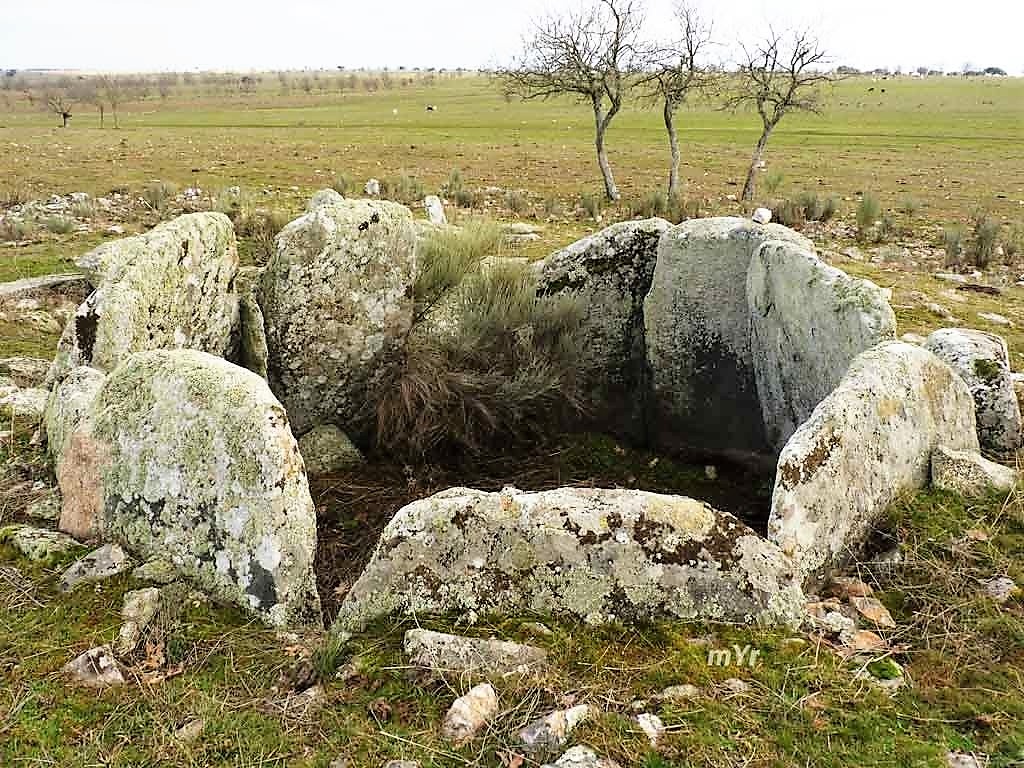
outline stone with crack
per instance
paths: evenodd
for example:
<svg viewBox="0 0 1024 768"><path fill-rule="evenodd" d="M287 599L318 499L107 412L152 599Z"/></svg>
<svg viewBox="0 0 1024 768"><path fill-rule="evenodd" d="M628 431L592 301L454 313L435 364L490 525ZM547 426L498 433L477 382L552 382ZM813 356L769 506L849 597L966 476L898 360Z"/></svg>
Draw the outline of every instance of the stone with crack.
<svg viewBox="0 0 1024 768"><path fill-rule="evenodd" d="M161 594L159 589L150 587L125 593L121 613L123 622L119 630L114 650L118 655L125 656L133 652L138 645L145 630L156 616L160 608Z"/></svg>

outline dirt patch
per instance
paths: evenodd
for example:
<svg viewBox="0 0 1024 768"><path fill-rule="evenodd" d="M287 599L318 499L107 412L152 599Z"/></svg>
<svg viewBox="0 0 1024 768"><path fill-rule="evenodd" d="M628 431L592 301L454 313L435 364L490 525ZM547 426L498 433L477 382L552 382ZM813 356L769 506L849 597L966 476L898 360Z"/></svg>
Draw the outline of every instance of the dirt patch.
<svg viewBox="0 0 1024 768"><path fill-rule="evenodd" d="M311 489L318 512L318 548L316 566L319 591L328 623L333 620L344 597L369 560L385 525L402 506L449 488L461 486L494 492L511 485L525 491L542 491L561 487L634 488L653 492L689 496L735 515L764 536L770 509L771 478L753 473L747 468L718 463L710 478L705 466L682 463L649 452L631 449L608 438L587 435L567 437L521 452L414 467L384 460L372 460L367 465L341 474L311 480Z"/></svg>

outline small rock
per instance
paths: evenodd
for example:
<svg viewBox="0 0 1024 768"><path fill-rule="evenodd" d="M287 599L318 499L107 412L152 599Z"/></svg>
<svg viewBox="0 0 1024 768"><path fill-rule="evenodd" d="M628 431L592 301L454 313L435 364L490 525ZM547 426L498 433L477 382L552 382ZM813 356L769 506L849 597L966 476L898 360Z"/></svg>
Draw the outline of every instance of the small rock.
<svg viewBox="0 0 1024 768"><path fill-rule="evenodd" d="M986 768L989 764L989 759L987 755L981 754L949 751L946 756L946 761L949 768Z"/></svg>
<svg viewBox="0 0 1024 768"><path fill-rule="evenodd" d="M120 546L116 544L106 544L77 561L68 568L60 578L59 583L60 591L69 592L80 584L99 581L115 576L125 571L132 566L132 561Z"/></svg>
<svg viewBox="0 0 1024 768"><path fill-rule="evenodd" d="M423 204L429 220L431 224L442 226L448 223L443 204L440 198L435 195L430 195L425 198Z"/></svg>
<svg viewBox="0 0 1024 768"><path fill-rule="evenodd" d="M205 727L205 720L200 718L190 721L174 732L174 739L179 742L187 744L193 743L199 739Z"/></svg>
<svg viewBox="0 0 1024 768"><path fill-rule="evenodd" d="M546 663L547 655L545 651L531 646L505 641L468 638L420 629L406 631L404 642L404 650L410 657L410 664L419 668L436 672L463 675L476 675L492 679L498 679L535 673Z"/></svg>
<svg viewBox="0 0 1024 768"><path fill-rule="evenodd" d="M580 705L562 710L557 710L535 721L519 732L519 739L522 746L528 751L532 752L564 746L568 740L568 736L577 725L585 720L590 715L590 708L586 705Z"/></svg>
<svg viewBox="0 0 1024 768"><path fill-rule="evenodd" d="M339 472L366 463L363 455L344 432L333 424L315 426L312 430L299 439L298 446L309 475L315 477Z"/></svg>
<svg viewBox="0 0 1024 768"><path fill-rule="evenodd" d="M740 694L748 692L751 690L751 686L746 682L737 678L728 678L721 684L724 689L733 694Z"/></svg>
<svg viewBox="0 0 1024 768"><path fill-rule="evenodd" d="M810 618L812 627L831 636L841 636L851 634L856 631L856 623L852 619L838 611L834 610L825 612L821 616L813 615Z"/></svg>
<svg viewBox="0 0 1024 768"><path fill-rule="evenodd" d="M306 209L308 213L322 206L335 204L344 202L344 197L338 192L332 188L328 188L317 191L310 199Z"/></svg>
<svg viewBox="0 0 1024 768"><path fill-rule="evenodd" d="M895 628L896 624L887 608L878 600L873 597L850 597L850 603L859 613L870 621L874 622L878 626L884 628Z"/></svg>
<svg viewBox="0 0 1024 768"><path fill-rule="evenodd" d="M643 713L636 716L636 720L640 728L646 735L652 747L656 747L666 730L664 724L658 716L648 713Z"/></svg>
<svg viewBox="0 0 1024 768"><path fill-rule="evenodd" d="M771 222L773 217L772 211L770 209L761 207L755 210L752 216L753 221L758 224L767 224Z"/></svg>
<svg viewBox="0 0 1024 768"><path fill-rule="evenodd" d="M972 451L956 451L940 446L932 453L931 479L934 487L967 496L979 496L994 490L1008 492L1016 486L1018 479L1017 472L1011 468L984 458L980 453Z"/></svg>
<svg viewBox="0 0 1024 768"><path fill-rule="evenodd" d="M1013 327L1013 322L1004 316L996 313L979 312L977 316L981 319L996 325L1007 327Z"/></svg>
<svg viewBox="0 0 1024 768"><path fill-rule="evenodd" d="M0 417L8 421L12 419L23 420L35 423L41 420L46 408L46 404L49 394L47 390L35 388L13 390L0 399Z"/></svg>
<svg viewBox="0 0 1024 768"><path fill-rule="evenodd" d="M718 471L716 466L712 465L706 465L704 471L706 479L710 481L716 481L718 478Z"/></svg>
<svg viewBox="0 0 1024 768"><path fill-rule="evenodd" d="M56 523L59 519L62 501L60 493L55 489L51 489L43 496L30 503L25 510L25 515L31 518L48 522Z"/></svg>
<svg viewBox="0 0 1024 768"><path fill-rule="evenodd" d="M619 764L611 759L599 757L592 749L584 746L575 746L568 750L552 764L545 764L540 768L619 768Z"/></svg>
<svg viewBox="0 0 1024 768"><path fill-rule="evenodd" d="M867 584L861 580L853 577L842 577L838 576L832 578L827 589L827 594L838 598L842 600L846 600L853 597L868 597L873 596L873 589Z"/></svg>
<svg viewBox="0 0 1024 768"><path fill-rule="evenodd" d="M949 309L935 302L927 302L924 307L931 313L951 323L956 323L956 318L949 310Z"/></svg>
<svg viewBox="0 0 1024 768"><path fill-rule="evenodd" d="M0 529L0 542L5 541L27 558L34 561L47 561L61 556L81 545L70 536L53 530L37 528L25 525L11 525Z"/></svg>
<svg viewBox="0 0 1024 768"><path fill-rule="evenodd" d="M420 764L416 761L398 760L391 760L383 765L383 768L420 768ZM349 764L346 762L342 768L346 767Z"/></svg>
<svg viewBox="0 0 1024 768"><path fill-rule="evenodd" d="M968 283L969 281L967 277L963 275L950 273L937 273L932 276L938 280L945 282L962 285Z"/></svg>
<svg viewBox="0 0 1024 768"><path fill-rule="evenodd" d="M510 235L519 236L537 234L538 229L532 225L524 222L514 222L508 226L508 232Z"/></svg>
<svg viewBox="0 0 1024 768"><path fill-rule="evenodd" d="M544 624L539 622L528 622L521 625L520 629L526 633L541 638L549 638L553 636L554 632Z"/></svg>
<svg viewBox="0 0 1024 768"><path fill-rule="evenodd" d="M114 657L109 646L101 646L85 652L64 666L63 670L75 683L87 687L101 688L122 685L125 681L120 665Z"/></svg>
<svg viewBox="0 0 1024 768"><path fill-rule="evenodd" d="M1007 577L999 577L981 582L985 592L986 596L1001 604L1006 602L1012 597L1020 591L1014 581Z"/></svg>
<svg viewBox="0 0 1024 768"><path fill-rule="evenodd" d="M883 658L868 664L857 673L856 678L866 680L888 692L894 693L906 684L905 674L902 666L890 658Z"/></svg>
<svg viewBox="0 0 1024 768"><path fill-rule="evenodd" d="M445 717L441 732L443 737L458 746L472 739L498 712L498 700L494 689L489 683L483 683L474 687L466 694L458 698L452 705Z"/></svg>
<svg viewBox="0 0 1024 768"><path fill-rule="evenodd" d="M679 703L692 700L701 697L701 690L692 684L682 684L667 687L656 696L658 700L666 702Z"/></svg>
<svg viewBox="0 0 1024 768"><path fill-rule="evenodd" d="M885 641L877 634L868 630L859 630L844 638L846 645L852 650L859 653L875 651L886 647Z"/></svg>
<svg viewBox="0 0 1024 768"><path fill-rule="evenodd" d="M132 573L132 578L137 580L150 582L161 585L171 584L179 578L178 571L171 561L161 558L157 558L148 561L134 569Z"/></svg>
<svg viewBox="0 0 1024 768"><path fill-rule="evenodd" d="M372 178L367 181L364 187L364 193L371 197L379 197L381 193L381 186L379 180Z"/></svg>
<svg viewBox="0 0 1024 768"><path fill-rule="evenodd" d="M156 615L160 607L160 590L152 587L125 593L122 611L123 622L114 648L118 654L124 656L130 654L136 649L145 629Z"/></svg>

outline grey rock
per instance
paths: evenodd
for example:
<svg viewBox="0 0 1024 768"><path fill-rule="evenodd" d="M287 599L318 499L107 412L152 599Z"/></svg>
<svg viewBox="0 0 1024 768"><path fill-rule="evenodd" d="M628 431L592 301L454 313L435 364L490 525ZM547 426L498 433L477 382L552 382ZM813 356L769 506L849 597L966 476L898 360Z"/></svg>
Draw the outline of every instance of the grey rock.
<svg viewBox="0 0 1024 768"><path fill-rule="evenodd" d="M203 591L248 610L272 626L320 623L320 609L312 567L316 544L316 517L300 455L283 408L260 376L216 357L193 349L137 353L111 373L78 430L69 439L57 477L64 497L60 528L80 537L96 536L119 543L144 560L160 556L171 560L181 575Z"/></svg>
<svg viewBox="0 0 1024 768"><path fill-rule="evenodd" d="M62 503L61 495L57 489L49 489L48 491L31 502L25 509L25 515L30 518L56 524L59 520Z"/></svg>
<svg viewBox="0 0 1024 768"><path fill-rule="evenodd" d="M980 753L968 753L956 751L949 751L946 756L946 761L948 768L987 768L989 764L989 759L987 755Z"/></svg>
<svg viewBox="0 0 1024 768"><path fill-rule="evenodd" d="M55 385L48 397L44 419L48 451L58 469L68 440L77 429L98 395L107 375L94 368L81 366L71 370L64 379Z"/></svg>
<svg viewBox="0 0 1024 768"><path fill-rule="evenodd" d="M1007 602L1012 597L1020 591L1014 581L1008 577L999 577L983 581L982 584L986 596L1000 604Z"/></svg>
<svg viewBox="0 0 1024 768"><path fill-rule="evenodd" d="M667 687L658 694L656 698L661 701L679 703L693 700L698 698L702 695L700 689L691 684L682 684Z"/></svg>
<svg viewBox="0 0 1024 768"><path fill-rule="evenodd" d="M46 389L36 388L28 388L26 389L16 389L0 397L0 418L9 423L13 420L20 423L36 424L42 420L44 414L49 393Z"/></svg>
<svg viewBox="0 0 1024 768"><path fill-rule="evenodd" d="M388 381L399 361L399 353L412 324L413 304L410 290L415 276L415 229L410 211L401 205L381 201L347 200L342 203L321 206L286 226L278 237L278 247L263 276L259 301L265 321L271 385L282 401L298 434L318 424L339 423L349 428L364 416L383 383Z"/></svg>
<svg viewBox="0 0 1024 768"><path fill-rule="evenodd" d="M949 365L968 385L975 402L978 438L983 449L999 452L1012 452L1021 446L1021 412L1013 386L1006 343L1001 337L981 331L957 328L936 330L927 340L925 347Z"/></svg>
<svg viewBox="0 0 1024 768"><path fill-rule="evenodd" d="M978 450L977 437L974 431L974 404L966 384L943 362L923 348L894 341L881 344L857 357L839 386L814 411L783 448L778 465L769 523L769 539L790 556L801 574L818 578L854 557L890 503L900 494L927 486L932 454L940 444L955 449Z"/></svg>
<svg viewBox="0 0 1024 768"><path fill-rule="evenodd" d="M28 357L12 357L0 359L0 377L7 378L16 386L20 388L30 388L42 385L45 379L51 361Z"/></svg>
<svg viewBox="0 0 1024 768"><path fill-rule="evenodd" d="M657 258L659 240L671 225L662 219L650 219L645 221L620 223L607 228L549 256L535 267L538 273L538 292L543 295L565 294L576 297L586 310L579 336L582 345L577 351L577 364L583 388L594 419L605 429L639 439L645 437L644 400L647 386L644 344L644 300L650 288Z"/></svg>
<svg viewBox="0 0 1024 768"><path fill-rule="evenodd" d="M105 544L72 564L61 576L58 583L61 592L70 592L81 584L98 582L111 578L127 570L133 566L132 560L118 544Z"/></svg>
<svg viewBox="0 0 1024 768"><path fill-rule="evenodd" d="M499 709L497 695L493 687L487 683L481 683L462 696L455 700L445 716L441 731L441 736L459 746L474 738L484 726L488 724L498 713Z"/></svg>
<svg viewBox="0 0 1024 768"><path fill-rule="evenodd" d="M986 459L976 452L970 451L955 451L940 445L932 455L931 475L932 485L937 488L954 492L966 496L978 496L994 491L1008 492L1014 488L1018 481L1017 471L1006 466Z"/></svg>
<svg viewBox="0 0 1024 768"><path fill-rule="evenodd" d="M237 337L237 349L234 362L268 380L268 364L269 354L267 344L263 314L258 302L256 291L259 282L262 278L263 270L258 268L244 267L239 270L236 285L239 296L239 307Z"/></svg>
<svg viewBox="0 0 1024 768"><path fill-rule="evenodd" d="M888 293L870 281L854 278L820 260L815 254L792 242L763 244L753 258L747 282L752 337L751 342L758 395L769 440L779 449L809 416L816 406L838 385L854 358L869 348L895 337L896 319L888 300Z"/></svg>
<svg viewBox="0 0 1024 768"><path fill-rule="evenodd" d="M429 195L424 200L424 208L431 224L438 226L443 226L448 224L443 203L439 197L435 195Z"/></svg>
<svg viewBox="0 0 1024 768"><path fill-rule="evenodd" d="M635 491L568 488L529 494L511 488L497 494L457 487L404 507L387 525L371 561L347 595L333 629L340 634L361 630L369 621L394 612L418 615L481 612L515 615L542 612L573 616L594 623L662 617L774 623L797 623L802 613L803 591L793 581L793 564L773 545L732 516L693 499Z"/></svg>
<svg viewBox="0 0 1024 768"><path fill-rule="evenodd" d="M362 454L345 433L334 424L316 426L301 438L298 443L299 449L305 463L306 470L309 475L315 477L336 473L366 463Z"/></svg>
<svg viewBox="0 0 1024 768"><path fill-rule="evenodd" d="M575 746L568 750L552 764L545 764L540 768L620 768L618 763L608 758L599 757L591 748L583 746Z"/></svg>
<svg viewBox="0 0 1024 768"><path fill-rule="evenodd" d="M119 655L127 655L133 652L139 643L145 630L156 616L160 608L161 602L161 594L159 589L152 587L129 592L125 594L121 613L123 622L119 630L118 638L115 643L115 652Z"/></svg>
<svg viewBox="0 0 1024 768"><path fill-rule="evenodd" d="M773 216L771 209L761 207L755 210L752 216L752 221L757 224L766 224L771 223Z"/></svg>
<svg viewBox="0 0 1024 768"><path fill-rule="evenodd" d="M537 752L564 747L568 741L571 733L578 725L590 716L591 708L587 705L579 705L566 709L556 710L541 718L531 723L519 732L518 737L520 745L528 752Z"/></svg>
<svg viewBox="0 0 1024 768"><path fill-rule="evenodd" d="M647 738L652 747L657 747L666 730L664 724L660 718L656 715L648 713L641 713L636 716L636 722Z"/></svg>
<svg viewBox="0 0 1024 768"><path fill-rule="evenodd" d="M80 302L89 293L90 287L87 278L79 273L66 273L49 275L39 277L25 278L10 282L0 283L0 306L12 305L21 300L33 298L65 297Z"/></svg>
<svg viewBox="0 0 1024 768"><path fill-rule="evenodd" d="M53 530L38 528L26 525L14 524L0 528L0 542L6 542L28 559L35 561L47 561L61 557L79 547L79 543L65 534Z"/></svg>
<svg viewBox="0 0 1024 768"><path fill-rule="evenodd" d="M526 645L493 639L468 638L420 629L406 631L404 642L404 649L412 666L443 675L465 676L488 679L535 675L541 672L546 663L547 655L545 651Z"/></svg>
<svg viewBox="0 0 1024 768"><path fill-rule="evenodd" d="M95 688L105 688L117 686L124 684L125 680L119 663L113 655L109 646L101 646L85 652L64 666L62 671L76 684L84 687Z"/></svg>
<svg viewBox="0 0 1024 768"><path fill-rule="evenodd" d="M310 212L324 205L333 205L343 203L346 198L333 188L327 188L318 191L311 197L307 205L306 211Z"/></svg>
<svg viewBox="0 0 1024 768"><path fill-rule="evenodd" d="M420 768L420 763L416 761L404 760L390 760L384 764L383 768ZM345 768L345 766L341 767Z"/></svg>

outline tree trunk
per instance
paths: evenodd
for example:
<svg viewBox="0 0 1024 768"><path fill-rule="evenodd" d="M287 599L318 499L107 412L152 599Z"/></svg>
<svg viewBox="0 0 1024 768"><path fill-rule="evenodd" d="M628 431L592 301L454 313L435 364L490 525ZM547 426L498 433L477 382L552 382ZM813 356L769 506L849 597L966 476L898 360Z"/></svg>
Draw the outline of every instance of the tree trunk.
<svg viewBox="0 0 1024 768"><path fill-rule="evenodd" d="M680 152L678 138L674 120L675 109L670 99L666 99L664 105L664 122L668 136L671 155L671 161L668 188L668 195L670 199L676 197L679 192L679 180Z"/></svg>
<svg viewBox="0 0 1024 768"><path fill-rule="evenodd" d="M752 201L756 190L756 175L758 171L758 167L761 161L769 138L774 126L766 124L754 151L743 190L742 197L743 201Z"/></svg>
<svg viewBox="0 0 1024 768"><path fill-rule="evenodd" d="M105 113L103 105L99 106L100 126L102 130L105 126L104 125L104 121Z"/></svg>
<svg viewBox="0 0 1024 768"><path fill-rule="evenodd" d="M605 147L605 134L610 117L604 116L599 97L595 97L593 101L595 120L595 145L598 162L602 175L608 200L613 202L620 199L620 195L615 183Z"/></svg>

